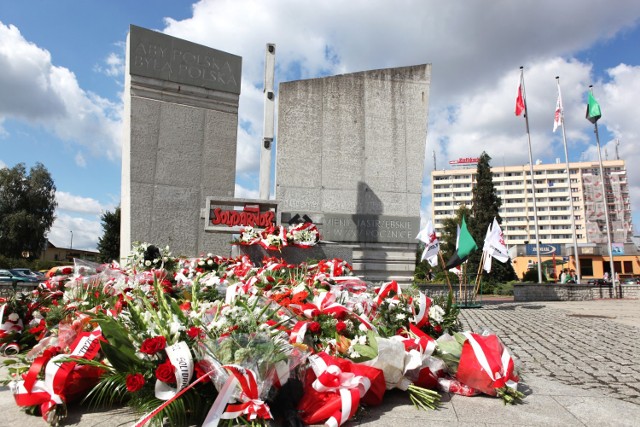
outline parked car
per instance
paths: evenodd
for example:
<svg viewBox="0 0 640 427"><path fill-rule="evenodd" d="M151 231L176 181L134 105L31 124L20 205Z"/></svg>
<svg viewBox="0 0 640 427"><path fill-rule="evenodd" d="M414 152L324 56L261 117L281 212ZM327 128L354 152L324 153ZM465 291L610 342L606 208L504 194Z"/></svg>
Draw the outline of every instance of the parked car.
<svg viewBox="0 0 640 427"><path fill-rule="evenodd" d="M626 278L622 283L626 285L639 285L640 283L640 278Z"/></svg>
<svg viewBox="0 0 640 427"><path fill-rule="evenodd" d="M12 268L14 269L10 269L10 270L13 274L30 278L34 278L38 280L38 281L42 281L46 280L44 274L37 271L34 271L27 268Z"/></svg>
<svg viewBox="0 0 640 427"><path fill-rule="evenodd" d="M19 282L36 283L41 281L33 277L27 277L23 275L19 275L14 273L8 269L0 269L0 283L7 283L11 284L15 282Z"/></svg>
<svg viewBox="0 0 640 427"><path fill-rule="evenodd" d="M589 285L608 286L612 284L610 283L612 282L606 281L603 279L589 279L587 282L588 286Z"/></svg>

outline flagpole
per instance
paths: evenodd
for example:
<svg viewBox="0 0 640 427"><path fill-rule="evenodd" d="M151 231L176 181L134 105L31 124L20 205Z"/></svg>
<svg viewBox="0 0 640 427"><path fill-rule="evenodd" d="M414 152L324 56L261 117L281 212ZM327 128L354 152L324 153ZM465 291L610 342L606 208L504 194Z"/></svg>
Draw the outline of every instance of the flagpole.
<svg viewBox="0 0 640 427"><path fill-rule="evenodd" d="M476 301L475 300L475 298L479 289L479 287L481 279L481 270L486 259L487 253L488 252L483 250L480 262L480 264L476 279L472 300Z"/></svg>
<svg viewBox="0 0 640 427"><path fill-rule="evenodd" d="M603 197L604 208L607 238L611 276L612 283L615 287L615 279L616 275L614 265L612 247L610 227L608 211L608 206L606 190L604 181L605 179L603 166L601 152L598 129L597 120L594 123L594 132L596 136L597 148L599 163L599 169L601 180L601 186ZM621 284L619 284L618 298L622 298L622 293ZM591 96L593 93L593 85L589 85Z"/></svg>
<svg viewBox="0 0 640 427"><path fill-rule="evenodd" d="M564 113L562 104L561 91L559 81L559 76L556 76L560 106L560 123L562 127L562 132L565 156L566 160L566 166L567 180L570 203L570 211L573 234L573 239L574 253L577 276L577 283L580 283L581 275L581 270L577 242L573 198L571 189L570 168L570 164L568 154L564 118Z"/></svg>
<svg viewBox="0 0 640 427"><path fill-rule="evenodd" d="M447 282L449 290L452 294L455 303L455 296L453 296L453 291L452 286L450 282L450 279L448 275L448 270L446 269L446 265L442 255L442 251L438 251L439 256L442 263L443 269Z"/></svg>
<svg viewBox="0 0 640 427"><path fill-rule="evenodd" d="M542 283L542 270L540 250L540 244L537 207L536 198L535 181L534 177L533 162L530 132L527 107L525 86L524 81L524 67L520 66L521 74L521 82L524 105L524 113L526 125L526 129L528 138L528 150L529 158L530 174L534 212L534 221L536 241L536 251L538 267L538 283Z"/></svg>

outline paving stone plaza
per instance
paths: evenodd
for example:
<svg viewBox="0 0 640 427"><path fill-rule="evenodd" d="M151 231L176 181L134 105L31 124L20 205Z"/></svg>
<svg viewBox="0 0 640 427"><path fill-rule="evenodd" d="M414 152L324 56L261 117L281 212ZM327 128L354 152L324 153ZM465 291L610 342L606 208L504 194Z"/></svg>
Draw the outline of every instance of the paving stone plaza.
<svg viewBox="0 0 640 427"><path fill-rule="evenodd" d="M598 300L578 302L485 302L481 308L462 310L460 316L465 328L478 332L486 328L498 335L513 352L519 363L523 377L519 387L527 396L523 404L505 407L499 399L484 397L467 397L443 394L441 407L436 411L423 412L415 410L404 393L388 392L383 405L362 411L349 425L384 426L392 425L467 426L511 425L526 426L558 425L579 426L640 426L640 339L640 300ZM72 407L65 425L76 426L107 426L132 425L137 417L125 408L106 412L79 410ZM0 410L5 416L1 425L46 425L42 419L24 414L15 404L7 386L0 389Z"/></svg>

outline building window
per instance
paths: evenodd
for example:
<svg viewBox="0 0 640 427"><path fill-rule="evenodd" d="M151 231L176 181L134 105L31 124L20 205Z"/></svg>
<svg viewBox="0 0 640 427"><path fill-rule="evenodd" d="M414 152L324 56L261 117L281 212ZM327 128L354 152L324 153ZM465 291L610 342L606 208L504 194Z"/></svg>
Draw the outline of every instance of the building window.
<svg viewBox="0 0 640 427"><path fill-rule="evenodd" d="M580 259L581 276L593 276L593 262L591 258L587 258L589 259Z"/></svg>
<svg viewBox="0 0 640 427"><path fill-rule="evenodd" d="M623 272L627 274L633 274L633 270L632 261L623 261Z"/></svg>

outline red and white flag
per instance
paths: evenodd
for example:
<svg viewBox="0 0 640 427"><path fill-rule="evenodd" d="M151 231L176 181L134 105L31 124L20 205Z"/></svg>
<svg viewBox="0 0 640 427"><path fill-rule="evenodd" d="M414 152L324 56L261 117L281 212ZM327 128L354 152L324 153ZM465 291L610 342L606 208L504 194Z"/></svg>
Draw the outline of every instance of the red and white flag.
<svg viewBox="0 0 640 427"><path fill-rule="evenodd" d="M557 102L554 119L553 132L555 132L556 131L558 127L563 125L563 111L561 95L559 88L558 90L559 90Z"/></svg>
<svg viewBox="0 0 640 427"><path fill-rule="evenodd" d="M516 116L520 116L525 110L525 102L523 90L523 80L521 75L521 79L518 87L516 101L515 110L515 114Z"/></svg>
<svg viewBox="0 0 640 427"><path fill-rule="evenodd" d="M425 248L421 257L421 260L427 260L432 267L437 266L438 262L438 256L440 248L439 241L437 237L436 233L431 220L429 220L425 228L421 230L416 239L418 239L425 243Z"/></svg>

